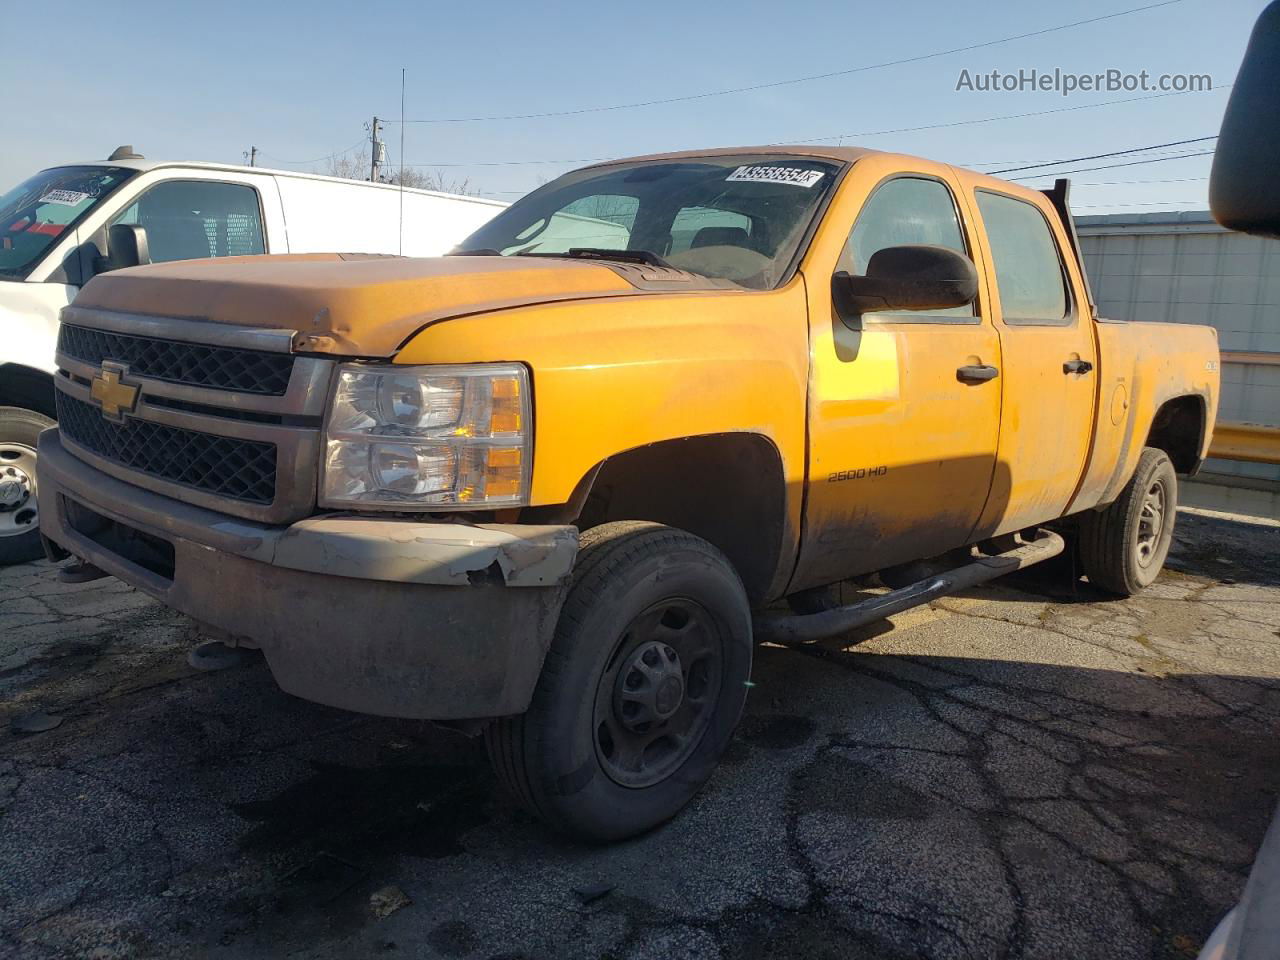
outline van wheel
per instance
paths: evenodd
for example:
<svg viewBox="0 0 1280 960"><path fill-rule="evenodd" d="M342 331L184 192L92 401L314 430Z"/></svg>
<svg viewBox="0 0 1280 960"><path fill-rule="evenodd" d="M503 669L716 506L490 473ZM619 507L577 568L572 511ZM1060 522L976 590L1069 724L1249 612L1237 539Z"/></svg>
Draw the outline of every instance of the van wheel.
<svg viewBox="0 0 1280 960"><path fill-rule="evenodd" d="M577 566L528 712L494 722L486 729L486 745L499 780L517 800L556 829L592 841L619 840L645 831L673 817L708 780L730 739L745 702L752 657L751 617L745 591L733 567L718 549L696 536L653 522L614 522L585 532Z"/></svg>
<svg viewBox="0 0 1280 960"><path fill-rule="evenodd" d="M36 447L39 433L55 425L54 421L39 413L16 407L0 407L0 566L34 560L44 556L39 531L36 489Z"/></svg>
<svg viewBox="0 0 1280 960"><path fill-rule="evenodd" d="M1080 527L1080 553L1082 565L1091 583L1100 589L1121 596L1131 596L1154 581L1162 568L1171 545L1177 506L1177 479L1172 463L1163 451L1145 447L1132 477L1117 500L1102 511L1088 513L1082 517Z"/></svg>

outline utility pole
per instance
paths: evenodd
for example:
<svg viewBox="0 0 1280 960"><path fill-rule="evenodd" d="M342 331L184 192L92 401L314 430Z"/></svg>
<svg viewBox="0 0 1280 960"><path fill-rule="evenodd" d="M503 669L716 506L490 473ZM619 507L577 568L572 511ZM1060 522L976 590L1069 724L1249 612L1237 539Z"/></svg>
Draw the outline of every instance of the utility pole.
<svg viewBox="0 0 1280 960"><path fill-rule="evenodd" d="M385 149L383 142L378 138L381 131L381 121L375 115L372 120L371 133L371 165L370 182L379 182L379 174L381 165L384 159Z"/></svg>
<svg viewBox="0 0 1280 960"><path fill-rule="evenodd" d="M256 165L256 158L257 150L256 146L251 146L250 152L249 165L252 167Z"/></svg>

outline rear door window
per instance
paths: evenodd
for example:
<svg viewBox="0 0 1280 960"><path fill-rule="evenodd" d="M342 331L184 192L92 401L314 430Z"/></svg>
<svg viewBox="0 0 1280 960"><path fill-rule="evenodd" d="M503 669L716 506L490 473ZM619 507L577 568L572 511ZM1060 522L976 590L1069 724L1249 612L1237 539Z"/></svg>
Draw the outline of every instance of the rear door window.
<svg viewBox="0 0 1280 960"><path fill-rule="evenodd" d="M258 192L248 185L199 180L173 180L156 184L112 222L142 226L146 231L152 263L266 253Z"/></svg>
<svg viewBox="0 0 1280 960"><path fill-rule="evenodd" d="M977 191L977 202L985 227L995 268L997 289L1004 321L1010 324L1045 325L1065 325L1071 322L1064 267L1057 245L1045 216L1036 206L1015 198L986 191Z"/></svg>

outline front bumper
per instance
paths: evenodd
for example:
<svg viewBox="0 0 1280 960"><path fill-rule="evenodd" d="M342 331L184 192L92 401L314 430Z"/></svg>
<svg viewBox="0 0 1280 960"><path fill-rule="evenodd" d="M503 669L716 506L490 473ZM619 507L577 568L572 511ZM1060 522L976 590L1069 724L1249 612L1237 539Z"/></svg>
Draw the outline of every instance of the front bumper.
<svg viewBox="0 0 1280 960"><path fill-rule="evenodd" d="M48 540L190 616L219 637L261 647L281 688L309 700L364 713L423 719L474 719L518 714L527 708L551 637L578 547L577 529L570 526L472 525L326 515L278 528L238 519L121 482L75 458L64 448L57 430L48 430L39 440L39 493L42 533Z"/></svg>

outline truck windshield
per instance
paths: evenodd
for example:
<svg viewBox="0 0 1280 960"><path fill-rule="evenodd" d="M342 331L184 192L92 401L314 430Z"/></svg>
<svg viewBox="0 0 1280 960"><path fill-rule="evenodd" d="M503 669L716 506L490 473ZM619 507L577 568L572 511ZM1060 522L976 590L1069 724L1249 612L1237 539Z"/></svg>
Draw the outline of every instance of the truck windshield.
<svg viewBox="0 0 1280 960"><path fill-rule="evenodd" d="M804 156L767 154L711 157L627 163L576 171L556 179L512 205L461 243L454 253L480 252L505 255L579 255L608 260L610 251L629 251L628 263L639 257L754 289L771 289L784 280L818 210L831 190L843 164Z"/></svg>
<svg viewBox="0 0 1280 960"><path fill-rule="evenodd" d="M0 279L23 279L50 247L104 197L137 172L120 167L86 166L53 168L37 174L0 197Z"/></svg>

